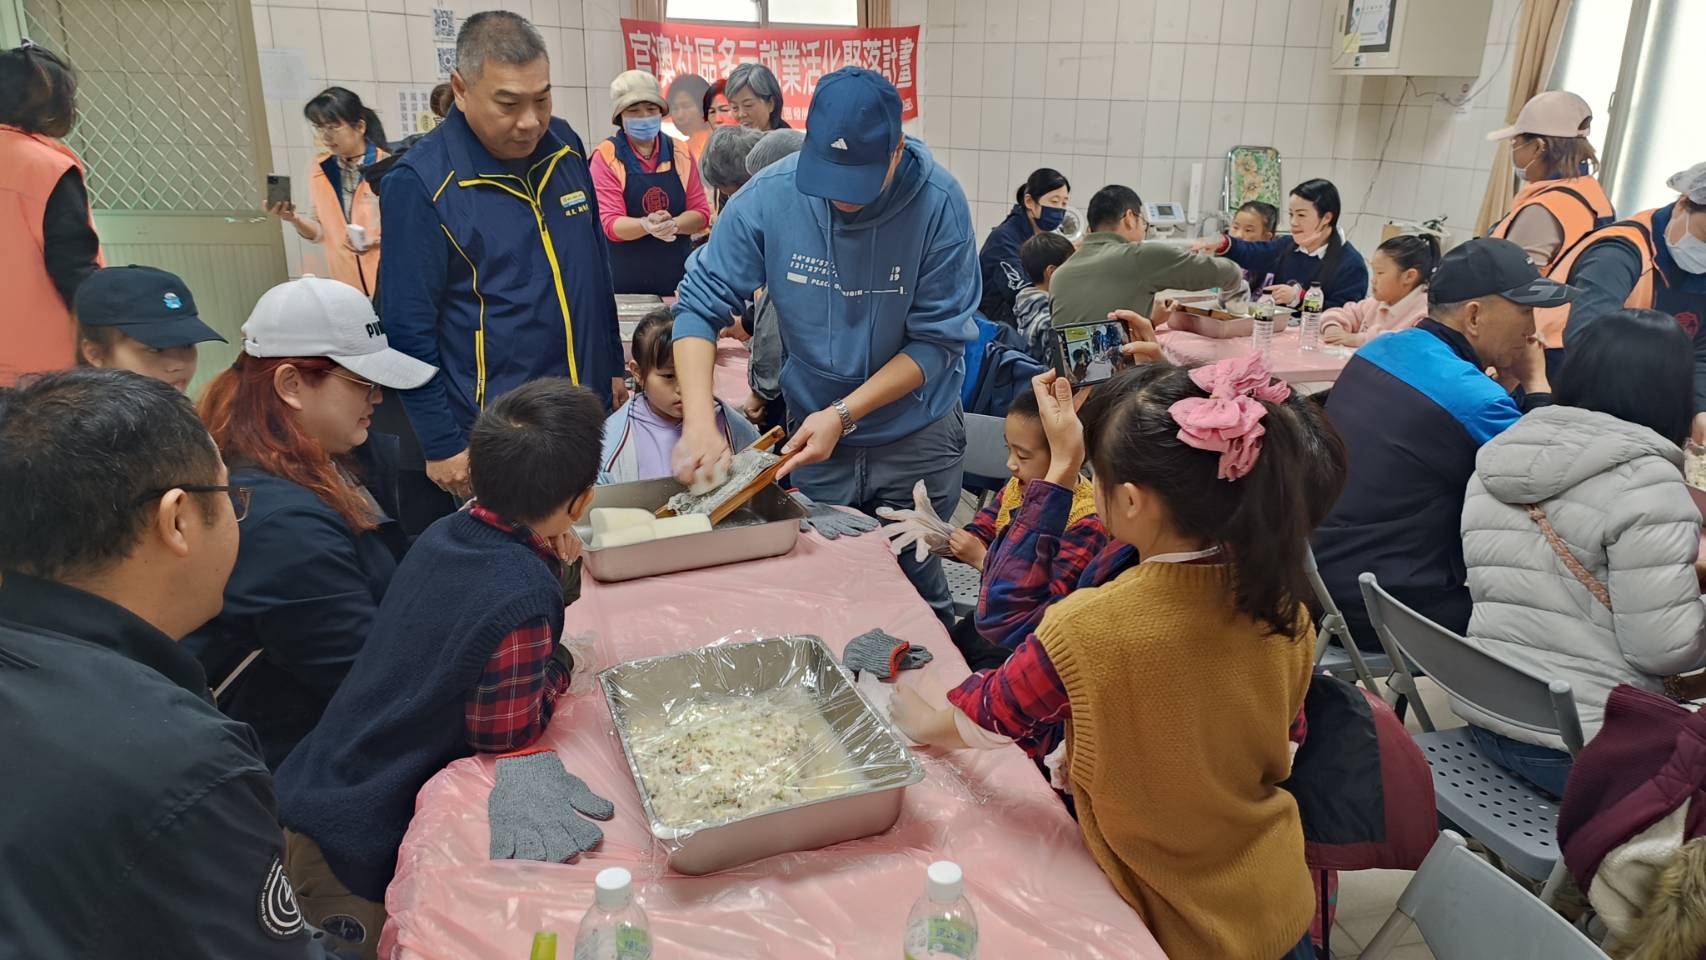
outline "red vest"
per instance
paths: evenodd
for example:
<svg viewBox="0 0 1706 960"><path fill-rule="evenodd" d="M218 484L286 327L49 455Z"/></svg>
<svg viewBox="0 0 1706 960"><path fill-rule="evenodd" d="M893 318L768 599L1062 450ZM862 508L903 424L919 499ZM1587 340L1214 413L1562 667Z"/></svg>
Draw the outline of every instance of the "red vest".
<svg viewBox="0 0 1706 960"><path fill-rule="evenodd" d="M0 125L0 287L7 303L0 316L0 386L12 386L22 374L64 369L74 365L76 330L72 312L53 283L45 265L43 220L50 194L68 169L83 172L83 165L70 148L48 137L27 133L13 126Z"/></svg>

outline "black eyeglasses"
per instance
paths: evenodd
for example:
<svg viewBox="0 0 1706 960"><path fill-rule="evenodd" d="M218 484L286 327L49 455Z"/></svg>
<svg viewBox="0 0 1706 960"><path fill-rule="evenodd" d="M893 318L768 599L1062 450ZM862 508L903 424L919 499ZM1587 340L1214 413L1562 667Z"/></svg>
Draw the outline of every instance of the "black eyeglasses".
<svg viewBox="0 0 1706 960"><path fill-rule="evenodd" d="M134 505L138 506L160 497L171 490L176 489L192 493L227 493L230 499L234 510L236 520L240 522L245 519L249 511L252 495L252 488L244 486L189 484L184 484L152 490L138 497Z"/></svg>
<svg viewBox="0 0 1706 960"><path fill-rule="evenodd" d="M382 387L378 384L338 370L330 370L330 375L354 384L366 390L368 399L372 399L381 393Z"/></svg>

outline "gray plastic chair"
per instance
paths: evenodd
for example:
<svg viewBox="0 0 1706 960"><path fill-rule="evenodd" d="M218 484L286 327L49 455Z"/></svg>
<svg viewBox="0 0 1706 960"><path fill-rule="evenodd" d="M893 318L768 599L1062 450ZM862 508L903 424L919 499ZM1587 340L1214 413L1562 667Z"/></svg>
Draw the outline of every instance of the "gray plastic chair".
<svg viewBox="0 0 1706 960"><path fill-rule="evenodd" d="M1446 830L1437 840L1418 871L1399 896L1394 910L1361 954L1362 960L1385 960L1414 923L1436 960L1605 960L1606 954L1559 914L1467 848L1462 835Z"/></svg>
<svg viewBox="0 0 1706 960"><path fill-rule="evenodd" d="M1323 613L1318 626L1316 667L1338 677L1354 676L1371 693L1378 697L1383 695L1375 681L1376 675L1383 677L1392 673L1392 666L1385 654L1365 654L1355 645L1345 620L1322 579L1311 547L1306 543L1305 565L1307 574Z"/></svg>
<svg viewBox="0 0 1706 960"><path fill-rule="evenodd" d="M981 571L957 560L943 559L942 564L949 588L956 617L964 617L974 612L977 606L981 581Z"/></svg>
<svg viewBox="0 0 1706 960"><path fill-rule="evenodd" d="M1364 572L1358 579L1371 620L1397 672L1405 661L1412 662L1450 695L1511 726L1561 738L1573 758L1579 754L1585 741L1569 683L1543 679L1474 648L1462 638L1413 611L1381 588L1374 574ZM1479 749L1467 727L1415 735L1432 768L1437 809L1441 815L1477 839L1506 864L1526 876L1546 880L1540 899L1549 904L1565 875L1556 840L1557 803L1492 762Z"/></svg>
<svg viewBox="0 0 1706 960"><path fill-rule="evenodd" d="M1008 453L1005 441L1005 418L968 413L964 416L966 437L966 445L963 465L966 473L995 480L1008 477L1007 463Z"/></svg>

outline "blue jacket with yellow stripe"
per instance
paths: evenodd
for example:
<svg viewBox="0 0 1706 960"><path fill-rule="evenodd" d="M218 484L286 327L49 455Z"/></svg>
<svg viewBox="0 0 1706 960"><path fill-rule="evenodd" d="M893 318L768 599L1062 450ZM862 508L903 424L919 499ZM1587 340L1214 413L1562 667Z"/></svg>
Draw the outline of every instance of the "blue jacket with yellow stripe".
<svg viewBox="0 0 1706 960"><path fill-rule="evenodd" d="M609 403L612 380L623 373L623 358L605 241L582 140L566 123L556 118L529 159L498 161L483 147L459 110L453 108L442 124L415 144L386 176L380 198L386 261L380 279L382 319L391 346L441 369L424 387L400 393L427 460L445 459L466 449L468 430L484 404L516 386L541 377L567 377L594 390Z"/></svg>

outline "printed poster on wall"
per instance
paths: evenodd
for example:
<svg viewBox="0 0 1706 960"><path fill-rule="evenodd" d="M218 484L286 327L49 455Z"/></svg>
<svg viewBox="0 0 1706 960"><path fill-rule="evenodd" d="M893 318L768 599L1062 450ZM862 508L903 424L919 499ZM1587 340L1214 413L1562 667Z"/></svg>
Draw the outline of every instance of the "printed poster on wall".
<svg viewBox="0 0 1706 960"><path fill-rule="evenodd" d="M726 76L741 62L760 61L776 75L783 91L785 121L803 129L811 96L820 78L846 66L858 66L884 74L896 87L902 100L904 119L917 118L918 25L882 28L807 27L791 28L747 28L718 25L622 19L626 67L654 73L665 90L678 75L695 73L713 82Z"/></svg>

